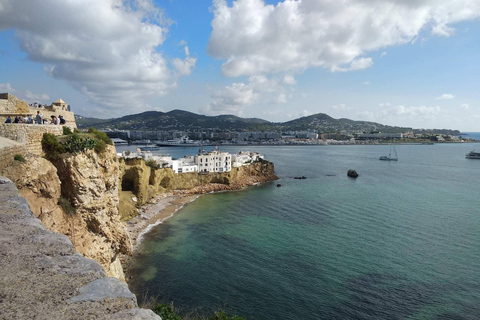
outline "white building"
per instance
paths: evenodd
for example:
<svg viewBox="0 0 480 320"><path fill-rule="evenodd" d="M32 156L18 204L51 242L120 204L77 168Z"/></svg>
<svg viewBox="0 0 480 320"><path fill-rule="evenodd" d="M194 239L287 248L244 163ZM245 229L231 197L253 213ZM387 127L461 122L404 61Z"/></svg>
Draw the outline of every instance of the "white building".
<svg viewBox="0 0 480 320"><path fill-rule="evenodd" d="M234 167L240 167L251 163L259 160L260 159L264 159L264 156L259 154L260 153L245 151L240 151L236 154L232 155L232 162Z"/></svg>
<svg viewBox="0 0 480 320"><path fill-rule="evenodd" d="M198 154L195 160L198 167L198 172L230 172L232 165L232 155L227 152L215 150Z"/></svg>
<svg viewBox="0 0 480 320"><path fill-rule="evenodd" d="M195 160L194 156L185 156L187 157L176 159L178 160L171 160L171 164L172 170L176 173L183 173L198 172L198 167L196 163L195 164Z"/></svg>

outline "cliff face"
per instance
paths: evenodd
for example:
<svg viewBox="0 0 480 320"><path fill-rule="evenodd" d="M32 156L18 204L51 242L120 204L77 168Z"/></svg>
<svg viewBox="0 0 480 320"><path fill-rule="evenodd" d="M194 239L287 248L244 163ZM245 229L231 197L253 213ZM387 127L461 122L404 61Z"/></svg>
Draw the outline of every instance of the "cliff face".
<svg viewBox="0 0 480 320"><path fill-rule="evenodd" d="M135 295L129 291L126 284L115 278L107 278L104 270L96 261L86 258L76 252L67 236L48 230L32 213L27 202L19 194L13 183L0 175L0 202L2 206L0 213L0 233L2 241L0 241L0 319L36 319L40 320L65 319L106 319L125 320L129 319L162 320L156 315L150 310L139 309ZM37 192L52 190L49 186L38 184L30 186ZM51 182L46 176L41 174L38 181Z"/></svg>
<svg viewBox="0 0 480 320"><path fill-rule="evenodd" d="M175 174L172 169L168 168L164 169L153 169L145 165L145 161L141 159L131 159L126 161L122 166L122 190L130 193L137 198L137 205L142 205L159 193L176 191L175 192L186 194L199 194L214 191L234 190L258 183L274 180L278 178L274 172L274 167L273 163L267 161L257 162L237 168L232 168L231 172L223 173L211 173L207 174L189 173Z"/></svg>
<svg viewBox="0 0 480 320"><path fill-rule="evenodd" d="M40 218L47 228L68 235L76 250L85 256L96 260L105 268L107 275L124 279L123 270L119 258L119 254L131 254L132 246L127 232L118 215L119 191L119 166L114 147L108 146L106 152L99 154L92 150L79 154L66 154L52 163L42 158L31 155L27 156L25 164L17 161L13 165L5 169L2 173L13 180L20 192L28 201L35 215ZM58 205L59 201L63 204L63 209Z"/></svg>
<svg viewBox="0 0 480 320"><path fill-rule="evenodd" d="M62 196L70 201L76 212L81 218L79 225L75 226L74 245L79 252L98 261L106 270L108 275L124 279L123 271L119 258L119 254L131 254L132 246L127 232L123 224L119 219L118 210L119 196L119 166L114 147L107 145L107 150L101 154L97 154L93 149L83 153L74 155L70 154L61 158L53 163L58 171L58 176L62 183Z"/></svg>

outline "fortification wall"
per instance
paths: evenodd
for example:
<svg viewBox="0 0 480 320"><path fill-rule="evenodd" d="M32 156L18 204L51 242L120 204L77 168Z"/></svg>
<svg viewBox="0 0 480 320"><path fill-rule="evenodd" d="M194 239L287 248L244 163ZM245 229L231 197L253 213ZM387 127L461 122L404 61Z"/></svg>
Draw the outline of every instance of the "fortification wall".
<svg viewBox="0 0 480 320"><path fill-rule="evenodd" d="M20 99L19 99L12 95L7 93L3 93L1 94L0 95L0 116L2 116L2 118L7 118L2 115L3 114L27 114L30 112L28 104L24 101Z"/></svg>
<svg viewBox="0 0 480 320"><path fill-rule="evenodd" d="M63 132L62 126L48 125L15 124L11 124L0 123L0 136L20 143L22 145L14 146L7 146L0 149L0 170L11 164L12 161L15 154L25 155L29 153L32 153L36 155L42 156L43 152L41 142L44 133L51 133L57 135L61 135Z"/></svg>
<svg viewBox="0 0 480 320"><path fill-rule="evenodd" d="M41 108L29 107L29 113L32 114L33 119L36 115L38 110L39 111L43 114L45 119L51 120L51 116L53 115L59 117L61 114L66 121L66 125L73 128L77 128L74 113L66 110L62 110L62 109L58 107L49 108L49 107L45 108Z"/></svg>

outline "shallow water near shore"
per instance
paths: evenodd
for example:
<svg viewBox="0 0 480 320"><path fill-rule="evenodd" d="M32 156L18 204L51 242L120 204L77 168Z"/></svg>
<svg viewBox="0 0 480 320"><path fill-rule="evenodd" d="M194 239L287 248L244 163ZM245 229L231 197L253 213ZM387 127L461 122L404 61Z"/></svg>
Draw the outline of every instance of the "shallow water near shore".
<svg viewBox="0 0 480 320"><path fill-rule="evenodd" d="M147 233L133 258L128 273L132 278L129 284L140 300L153 297L161 302L170 301L184 310L225 308L229 312L255 319L279 320L306 319L480 319L480 199L477 185L480 177L480 160L465 160L465 155L479 144L436 144L432 145L397 145L399 162L380 162L377 157L388 154L389 146L263 147L241 148L263 153L274 163L279 180L239 191L202 196L187 205L171 218ZM347 169L356 169L360 176L356 179L347 178ZM239 147L222 148L231 152L239 151ZM294 176L306 176L307 180L294 180ZM166 150L188 154L190 150Z"/></svg>

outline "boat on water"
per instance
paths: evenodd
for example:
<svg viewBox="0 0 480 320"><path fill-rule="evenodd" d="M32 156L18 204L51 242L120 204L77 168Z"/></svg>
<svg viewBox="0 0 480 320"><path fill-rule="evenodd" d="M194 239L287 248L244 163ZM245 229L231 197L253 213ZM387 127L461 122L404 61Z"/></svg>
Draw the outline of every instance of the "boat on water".
<svg viewBox="0 0 480 320"><path fill-rule="evenodd" d="M394 145L392 146L391 144L390 148L390 152L388 156L382 156L378 159L380 160L389 161L398 161L398 158L396 150ZM393 154L392 152L393 149Z"/></svg>
<svg viewBox="0 0 480 320"><path fill-rule="evenodd" d="M138 148L142 151L156 151L161 149L158 146L154 145L147 145L149 146L145 146Z"/></svg>
<svg viewBox="0 0 480 320"><path fill-rule="evenodd" d="M200 146L200 142L188 139L188 137L184 136L179 139L168 140L166 141L162 141L156 142L157 146L169 146L188 147L196 147Z"/></svg>
<svg viewBox="0 0 480 320"><path fill-rule="evenodd" d="M472 151L467 154L466 153L466 158L469 159L480 159L480 152L479 152Z"/></svg>

